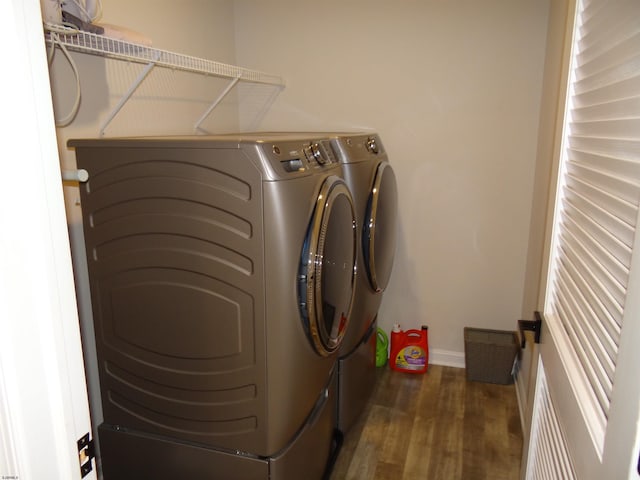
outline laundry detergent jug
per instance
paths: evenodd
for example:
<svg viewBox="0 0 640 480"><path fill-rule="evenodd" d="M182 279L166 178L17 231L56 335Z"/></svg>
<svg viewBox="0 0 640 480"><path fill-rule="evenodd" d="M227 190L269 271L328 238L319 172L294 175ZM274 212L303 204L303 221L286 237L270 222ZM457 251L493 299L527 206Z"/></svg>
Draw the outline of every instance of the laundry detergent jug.
<svg viewBox="0 0 640 480"><path fill-rule="evenodd" d="M385 365L387 361L388 351L389 342L388 337L383 329L377 327L376 357L376 367L381 367Z"/></svg>
<svg viewBox="0 0 640 480"><path fill-rule="evenodd" d="M420 330L414 329L402 331L399 325L395 324L391 333L391 345L389 361L390 366L393 370L411 373L425 373L428 367L428 326L422 326Z"/></svg>

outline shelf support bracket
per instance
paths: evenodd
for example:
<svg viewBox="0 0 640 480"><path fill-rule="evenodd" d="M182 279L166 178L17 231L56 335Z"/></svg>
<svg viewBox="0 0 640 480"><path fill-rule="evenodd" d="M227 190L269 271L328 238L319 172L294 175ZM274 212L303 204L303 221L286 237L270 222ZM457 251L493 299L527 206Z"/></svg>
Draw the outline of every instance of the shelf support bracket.
<svg viewBox="0 0 640 480"><path fill-rule="evenodd" d="M243 75L239 74L230 81L229 85L225 89L216 99L209 107L196 123L194 126L195 130L201 130L201 125L211 113L219 104L230 92L240 80Z"/></svg>
<svg viewBox="0 0 640 480"><path fill-rule="evenodd" d="M146 66L123 96L103 123L100 129L100 137L104 136L104 132L107 127L139 87L149 74L160 58L162 52L157 52L153 61L147 64Z"/></svg>

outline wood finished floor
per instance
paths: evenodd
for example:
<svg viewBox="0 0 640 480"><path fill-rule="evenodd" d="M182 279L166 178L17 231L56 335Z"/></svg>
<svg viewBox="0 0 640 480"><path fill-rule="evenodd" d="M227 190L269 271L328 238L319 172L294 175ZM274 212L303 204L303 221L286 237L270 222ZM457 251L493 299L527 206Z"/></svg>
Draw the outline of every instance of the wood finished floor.
<svg viewBox="0 0 640 480"><path fill-rule="evenodd" d="M514 385L497 385L466 381L464 369L430 365L427 374L415 375L391 371L388 367L378 369L377 385L372 397L359 420L347 434L330 480L415 480L419 479L442 480L482 480L513 480L519 478L522 447L522 435Z"/></svg>

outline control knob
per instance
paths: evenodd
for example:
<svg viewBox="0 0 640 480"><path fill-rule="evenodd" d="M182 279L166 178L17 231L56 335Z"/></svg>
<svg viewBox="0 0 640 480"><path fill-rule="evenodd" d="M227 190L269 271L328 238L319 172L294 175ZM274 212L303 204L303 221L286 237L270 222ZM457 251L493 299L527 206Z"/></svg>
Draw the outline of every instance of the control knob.
<svg viewBox="0 0 640 480"><path fill-rule="evenodd" d="M374 154L378 154L379 152L379 148L377 143L375 137L369 137L366 142L366 146L368 151Z"/></svg>
<svg viewBox="0 0 640 480"><path fill-rule="evenodd" d="M304 148L305 155L309 161L316 161L318 164L323 165L327 163L327 159L323 155L318 144L313 142Z"/></svg>

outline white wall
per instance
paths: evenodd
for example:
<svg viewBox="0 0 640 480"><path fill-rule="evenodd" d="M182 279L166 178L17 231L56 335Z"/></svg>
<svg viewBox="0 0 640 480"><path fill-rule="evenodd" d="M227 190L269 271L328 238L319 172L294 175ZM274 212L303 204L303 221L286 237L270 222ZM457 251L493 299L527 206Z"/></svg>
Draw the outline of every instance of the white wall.
<svg viewBox="0 0 640 480"><path fill-rule="evenodd" d="M380 0L324 1L298 0L189 2L111 0L105 3L104 22L126 25L151 37L155 46L283 75L288 87L276 97L272 88L250 87L239 88L240 119L238 124L236 99L230 98L205 126L212 131L243 129L351 130L372 129L380 132L397 174L400 190L399 244L392 281L381 307L380 324L388 330L395 321L407 328L428 323L432 351L462 353L464 325L512 330L522 314L535 166L547 20L549 0L503 0L407 1L400 4ZM178 72L158 71L107 129L107 136L145 134L191 133L193 122L225 83L203 84L198 80L182 78ZM59 132L64 167L73 167L73 154L64 147L67 137L97 135L101 121L139 71L139 67L78 54L83 82L83 104L75 123ZM58 53L52 70L57 110L63 112L73 90L62 56ZM71 230L79 228L79 213L73 190L66 189Z"/></svg>
<svg viewBox="0 0 640 480"><path fill-rule="evenodd" d="M295 0L235 1L236 60L241 66L280 73L288 84L258 125L251 105L249 120L240 115L245 129L377 130L381 135L397 174L400 192L399 244L392 279L384 298L379 320L388 331L395 321L407 328L429 324L432 358L463 351L463 326L514 329L522 309L532 197L549 0L432 0L393 2L379 0L325 1Z"/></svg>

